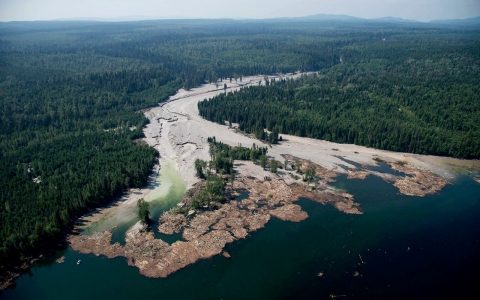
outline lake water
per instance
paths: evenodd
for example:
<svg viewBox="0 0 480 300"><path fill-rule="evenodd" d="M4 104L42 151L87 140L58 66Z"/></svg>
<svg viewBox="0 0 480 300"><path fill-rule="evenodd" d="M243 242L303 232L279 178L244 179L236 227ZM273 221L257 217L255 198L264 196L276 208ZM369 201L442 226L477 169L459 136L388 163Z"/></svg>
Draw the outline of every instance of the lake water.
<svg viewBox="0 0 480 300"><path fill-rule="evenodd" d="M330 299L330 295L336 295L340 299L440 299L479 298L480 294L476 288L480 270L480 185L464 174L437 194L421 198L401 195L396 188L376 176L369 176L364 180L348 180L342 175L333 185L352 193L365 215L347 215L338 211L331 205L322 205L304 198L297 201L310 217L301 223L286 222L273 218L265 227L246 238L227 245L226 250L232 255L229 259L219 256L200 261L173 274L165 279L151 279L140 275L137 268L127 266L124 258L111 259L82 254L66 249L35 264L27 274L17 279L15 287L4 291L0 297L4 299L121 299L151 298L172 299ZM55 259L65 255L65 264L55 263ZM80 258L83 264L75 265ZM316 276L320 272L324 273L323 277Z"/></svg>

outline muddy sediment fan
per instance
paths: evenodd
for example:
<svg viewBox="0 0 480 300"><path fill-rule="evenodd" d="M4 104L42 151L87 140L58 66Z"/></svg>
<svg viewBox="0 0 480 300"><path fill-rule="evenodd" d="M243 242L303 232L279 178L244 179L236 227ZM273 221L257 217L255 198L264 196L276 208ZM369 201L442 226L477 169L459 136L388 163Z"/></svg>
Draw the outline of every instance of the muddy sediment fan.
<svg viewBox="0 0 480 300"><path fill-rule="evenodd" d="M354 203L353 195L349 194L345 191L329 189L321 190L314 190L310 191L306 190L304 186L297 186L291 188L298 197L304 197L316 202L323 204L332 203L336 209L344 213L349 214L356 214L360 215L364 213L359 209L360 204L355 202Z"/></svg>
<svg viewBox="0 0 480 300"><path fill-rule="evenodd" d="M249 209L253 205L261 205L263 209L268 209L268 213L273 216L285 221L289 221L298 222L307 218L306 212L302 211L300 206L291 204L301 197L323 204L332 203L336 208L345 213L350 214L363 214L358 208L359 204L353 201L353 196L343 191L331 189L319 190L321 189L312 189L304 185L297 185L289 186L281 180L274 178L270 181L261 181L246 177L241 177L235 184L235 188L249 191L249 198L241 201L241 205Z"/></svg>
<svg viewBox="0 0 480 300"><path fill-rule="evenodd" d="M414 167L406 163L399 161L388 164L393 168L393 169L412 176L407 176L397 181L393 184L400 190L400 193L411 196L418 196L422 197L429 194L433 194L442 189L448 183L446 180L430 171L423 169Z"/></svg>
<svg viewBox="0 0 480 300"><path fill-rule="evenodd" d="M349 199L345 201L339 201L335 202L335 208L339 209L338 210L348 214L364 214L358 208L359 204L354 202L352 199Z"/></svg>
<svg viewBox="0 0 480 300"><path fill-rule="evenodd" d="M303 172L310 168L315 168L315 175L318 179L317 185L314 190L312 187L302 185L290 187L296 197L304 197L323 204L329 203L333 203L336 209L348 214L364 214L359 209L359 204L353 201L353 196L344 191L334 190L327 183L336 181L333 179L338 176L336 169L329 170L308 160L302 159L292 155L284 154L281 156L283 157L291 162L300 162L300 170ZM351 179L355 178L364 179L369 173L365 171L350 170L348 178Z"/></svg>
<svg viewBox="0 0 480 300"><path fill-rule="evenodd" d="M153 233L133 229L128 232L125 246L121 246L119 243L111 244L112 231L97 233L90 236L70 236L69 241L73 249L82 253L92 253L96 255L104 255L110 258L121 256L126 257L129 265L138 267L141 274L150 277L166 277L170 274L195 262L200 259L205 259L221 253L226 244L245 237L250 233L264 227L266 223L270 220L270 216L266 210L255 212L241 209L241 205L235 201L224 205L218 210L201 214L193 219L183 233L183 238L187 241L179 241L169 244L160 239L155 239Z"/></svg>
<svg viewBox="0 0 480 300"><path fill-rule="evenodd" d="M224 204L217 210L204 212L197 215L190 220L183 215L165 214L160 218L160 222L169 223L168 226L162 227L163 223L159 226L166 232L179 232L183 229L182 236L184 240L169 244L160 239L155 239L152 232L143 231L138 224L128 231L125 246L121 246L119 243L111 244L112 234L111 230L95 233L90 236L75 235L68 238L73 249L82 253L92 253L96 255L104 255L110 258L121 256L126 257L129 265L138 267L141 274L150 277L164 277L201 259L205 259L222 253L225 245L239 239L247 238L248 234L264 227L269 220L273 216L285 221L299 222L307 218L308 214L292 202L297 201L299 196L305 196L320 203L335 201L345 202L347 207L349 202L353 203L352 197L347 194L331 192L313 193L308 191L303 187L290 187L281 180L275 178L270 181L265 181L244 177L240 177L235 184L236 189L246 190L250 193L249 198L241 201L232 201Z"/></svg>
<svg viewBox="0 0 480 300"><path fill-rule="evenodd" d="M300 171L304 172L308 169L313 167L315 170L315 176L317 176L321 181L326 182L334 182L334 178L338 176L338 174L335 169L329 170L322 166L316 164L308 160L299 158L292 155L286 154L282 154L281 156L291 162L297 162L297 161L301 162Z"/></svg>
<svg viewBox="0 0 480 300"><path fill-rule="evenodd" d="M205 185L205 181L196 182L184 197L182 201L177 205L178 207L169 211L164 212L159 219L159 224L158 231L164 234L168 234L179 233L187 224L187 218L185 215L178 213L178 209L188 209L190 207L192 198L198 197Z"/></svg>
<svg viewBox="0 0 480 300"><path fill-rule="evenodd" d="M166 213L163 213L159 220L160 225L158 229L160 233L168 234L179 233L184 226L187 225L187 218L182 214L175 214L168 212L164 212Z"/></svg>
<svg viewBox="0 0 480 300"><path fill-rule="evenodd" d="M369 174L370 173L366 171L348 170L347 180L348 179L359 179L364 180Z"/></svg>
<svg viewBox="0 0 480 300"><path fill-rule="evenodd" d="M270 211L271 215L285 221L299 222L304 220L308 218L308 214L302 210L300 206L299 205L291 204L287 204L287 205L279 207L275 209Z"/></svg>

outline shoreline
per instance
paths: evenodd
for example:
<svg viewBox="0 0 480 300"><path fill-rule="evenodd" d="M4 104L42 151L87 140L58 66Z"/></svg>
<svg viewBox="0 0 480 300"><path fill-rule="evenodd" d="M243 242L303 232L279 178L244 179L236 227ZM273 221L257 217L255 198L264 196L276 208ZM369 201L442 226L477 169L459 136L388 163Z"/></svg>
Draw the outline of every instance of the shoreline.
<svg viewBox="0 0 480 300"><path fill-rule="evenodd" d="M230 190L225 195L237 195L241 192L248 192L248 197L242 200L230 199L216 209L193 209L189 206L191 196L185 195L181 203L184 213L173 210L164 212L159 219L159 232L170 235L179 232L183 236L170 244L161 239L155 238L153 231L147 231L138 222L127 232L124 246L112 242L112 230L97 232L89 236L69 236L69 242L72 248L80 253L106 256L107 258L122 257L126 258L128 265L137 267L142 275L153 278L164 278L179 270L195 263L201 259L207 259L223 253L226 245L237 240L246 239L251 233L261 229L273 218L291 222L301 222L309 217L302 207L294 203L303 197L323 205L330 204L343 213L354 215L363 215L359 203L354 202L354 196L343 190L337 190L329 185L340 174L303 159L291 156L285 156L289 161L299 163L295 174L303 173L310 168L314 168L317 179L313 184L298 179L289 185L283 180L293 173L286 171L279 175L266 171L258 165L248 161L235 161L235 171L239 174ZM398 163L392 169L415 175L412 189L401 190L404 186L398 187L401 193L407 195L420 191L417 196L434 193L445 185L446 181L429 171ZM363 180L369 175L368 171L350 171L348 180L357 179ZM409 183L408 179L398 176L396 183L405 181ZM439 183L431 188L431 180ZM200 184L193 189L202 188ZM196 191L191 190L193 195Z"/></svg>
<svg viewBox="0 0 480 300"><path fill-rule="evenodd" d="M415 167L425 169L447 180L453 180L459 172L465 171L480 170L480 160L465 160L446 157L413 154L374 149L350 144L341 144L325 141L282 134L283 140L279 145L268 145L258 140L248 137L232 128L205 120L198 115L197 102L210 98L224 91L220 88L213 88L216 84L205 84L189 91L181 89L167 100L154 107L141 111L151 122L143 128L145 136L142 140L159 152L160 156L159 160L152 170L152 175L156 175L156 167L166 160L175 160L177 170L189 189L199 181L194 175L194 160L198 158L205 160L209 159L207 137L214 136L220 141L231 146L241 144L249 148L254 144L261 147L268 147L268 156L282 162L284 155L292 155L312 162L329 170L334 170L339 173L346 174L356 167L344 160L348 160L363 165L372 166L376 165L375 158L390 163L401 161ZM97 222L124 205L134 205L140 198L148 195L150 190L140 196L134 192L138 189L130 189L129 191L105 206L76 220L74 224L86 217L89 224ZM244 77L242 83L227 83L227 92L234 91L246 86L252 85L264 80L263 76ZM242 174L252 174L256 177L261 176L260 172L247 165L242 168ZM11 282L1 288L6 288L32 264L27 262L28 266L22 272L12 275L4 282ZM306 73L279 75L283 77L294 78ZM383 176L378 172L369 172L374 175ZM385 174L384 180L388 180L389 175ZM269 76L269 78L278 78L278 76ZM33 261L39 257L32 257ZM480 179L475 180L480 184Z"/></svg>
<svg viewBox="0 0 480 300"><path fill-rule="evenodd" d="M217 140L234 147L240 144L249 148L254 144L260 147L268 147L268 158L280 160L301 160L304 168L314 165L318 175L325 179L321 186L320 196L316 197L311 186L302 184L300 179L291 180L292 172L283 169L276 181L281 181L291 198L288 202L277 198L276 206L282 203L280 207L273 206L269 209L262 209L263 221L253 227L255 231L263 227L271 216L287 221L299 222L308 217L299 206L292 203L302 196L323 204L332 202L335 208L345 213L361 215L363 213L348 192L332 189L327 183L339 174L346 174L351 179L363 179L369 175L379 176L397 187L402 194L413 196L422 196L440 191L456 174L448 168L442 157L422 156L376 149L349 144L342 144L282 134L283 140L279 145L269 145L238 132L233 128L205 120L198 115L197 102L213 97L223 90L213 88L214 84L206 84L188 91L180 90L166 102L143 112L150 122L144 129L145 136L144 141L159 152L161 160L170 159L176 161L179 174L186 183L188 191L200 180L194 176L194 159L209 160L207 137L215 136ZM126 249L118 244L110 244L109 232L97 233L93 240L83 236L77 250L83 253L92 253L109 257L123 256L127 258L128 264L138 267L143 275L150 277L164 277L201 259L208 258L222 253L225 245L235 240L247 237L250 230L246 231L241 225L249 218L230 222L231 230L222 225L238 207L255 212L262 204L263 198L271 197L276 191L264 192L263 194L253 195L234 206L230 201L226 205L225 217L215 217L215 221L200 221L216 212L205 212L191 219L194 224L187 225L187 220L179 216L169 219L165 214L158 220L163 233L179 232L185 227L184 236L185 241L179 240L171 245L153 237L152 233L144 233L138 230L137 225L130 229L126 237ZM240 187L237 180L235 192L246 190L251 192L263 184L270 184L270 180L266 180L271 174L251 162L237 161L234 168L239 176L250 183ZM376 166L379 161L385 162L392 168L405 173L405 177L369 170L361 170L354 165ZM159 252L150 253L150 258L143 257L135 248L147 245L155 245ZM249 84L256 83L264 77L244 77ZM461 160L447 158L448 164L463 165ZM229 85L228 91L236 91L240 85ZM174 266L170 265L171 260L182 262ZM169 254L172 250L179 251L177 256ZM211 233L208 229L218 222ZM175 224L172 228L168 225L170 221ZM72 244L78 243L73 236ZM206 249L196 247L200 244ZM102 245L101 249L95 245Z"/></svg>
<svg viewBox="0 0 480 300"><path fill-rule="evenodd" d="M378 163L374 160L380 160L390 164L399 161L405 162L414 167L425 169L447 180L454 179L458 171L469 170L480 170L480 160L466 160L447 157L414 154L377 149L351 144L342 144L308 138L282 134L283 141L278 144L270 145L249 137L233 128L208 121L199 116L197 105L199 101L213 97L217 94L223 92L223 89L214 90L215 84L206 84L188 91L181 89L160 106L152 108L143 114L152 121L144 130L146 136L151 135L145 142L157 149L162 157L166 157L177 160L179 172L187 184L187 188L191 188L198 180L194 176L193 163L196 158L209 160L207 137L215 136L217 140L231 146L243 145L250 148L254 144L260 147L268 147L268 157L283 162L283 155L292 155L312 162L330 170L336 168L339 173L347 174L349 168L354 168L355 166L345 161L346 160L362 165L374 166ZM243 87L263 81L263 76L252 76L243 78ZM227 83L227 92L235 91L241 88L237 83ZM279 77L296 78L304 74L286 74ZM156 122L161 124L151 124ZM273 78L278 76L269 76Z"/></svg>

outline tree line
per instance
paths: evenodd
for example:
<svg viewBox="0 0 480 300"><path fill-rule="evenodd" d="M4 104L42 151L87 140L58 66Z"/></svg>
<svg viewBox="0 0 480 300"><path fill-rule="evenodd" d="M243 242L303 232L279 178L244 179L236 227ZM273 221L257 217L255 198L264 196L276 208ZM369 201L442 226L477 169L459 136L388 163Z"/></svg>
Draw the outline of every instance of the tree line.
<svg viewBox="0 0 480 300"><path fill-rule="evenodd" d="M279 81L272 81L263 86L253 86L206 100L198 104L200 115L213 122L239 123L239 129L265 140L264 128L274 132L290 134L342 143L349 143L388 150L465 158L480 158L480 70L479 66L480 44L471 40L467 37L459 38L458 44L453 44L449 36L435 35L435 39L422 36L423 44L412 44L411 35L388 44L380 43L355 47L350 56L344 62L333 67L295 80L286 78Z"/></svg>
<svg viewBox="0 0 480 300"><path fill-rule="evenodd" d="M297 82L278 82L268 86L248 89L234 95L221 95L218 99L229 100L225 108L214 100L209 105L201 104L201 113L208 119L238 121L244 128L273 143L278 141L275 134L266 136L263 129L267 128L273 133L291 132L301 135L389 148L412 146L412 152L433 152L427 147L445 148L446 153L466 153L474 157L478 139L477 121L478 69L478 29L405 27L401 25L331 24L300 22L240 22L234 21L179 20L167 21L115 23L76 22L0 23L0 271L44 249L67 229L78 216L111 200L128 188L144 184L157 155L156 151L143 145L139 139L143 136L142 127L149 122L140 112L165 100L180 88L188 89L203 83L234 80L249 75L325 70L315 77L306 77ZM260 159L267 151L263 149L227 149L217 142L214 166L218 172L231 173L231 159ZM403 118L422 121L394 123L398 108L402 109ZM383 107L382 114L369 112L368 107ZM380 41L384 35L393 45ZM400 136L399 144L392 138L395 134ZM254 99L267 102L261 107ZM349 113L351 121L337 121L347 117ZM438 130L428 124L437 124Z"/></svg>

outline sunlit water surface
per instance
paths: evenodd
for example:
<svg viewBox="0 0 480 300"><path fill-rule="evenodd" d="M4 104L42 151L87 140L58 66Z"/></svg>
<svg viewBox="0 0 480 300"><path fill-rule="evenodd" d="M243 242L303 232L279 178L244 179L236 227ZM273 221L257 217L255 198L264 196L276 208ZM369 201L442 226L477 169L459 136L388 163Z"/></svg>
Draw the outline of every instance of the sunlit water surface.
<svg viewBox="0 0 480 300"><path fill-rule="evenodd" d="M301 223L286 222L273 218L265 227L246 238L226 246L231 258L220 256L200 261L177 272L165 279L152 279L140 275L137 268L127 266L125 258L110 259L77 253L69 248L35 264L27 274L17 279L15 287L4 291L1 297L5 299L269 299L330 299L332 294L340 297L336 299L445 299L474 298L480 294L475 288L480 268L480 185L467 176L462 175L436 195L415 197L401 195L395 187L375 176L369 176L364 180L348 180L342 175L334 184L336 188L345 189L360 203L364 215L348 215L338 211L331 205L323 205L301 198L298 202L310 217ZM172 184L167 193L158 191L158 198L149 199L155 218L178 202L185 191L185 186ZM121 240L125 231L134 221L116 229L115 240ZM169 172L165 181L177 182L178 173ZM65 255L65 263L59 264L54 260ZM81 258L82 265L75 264ZM325 276L319 277L321 271Z"/></svg>

